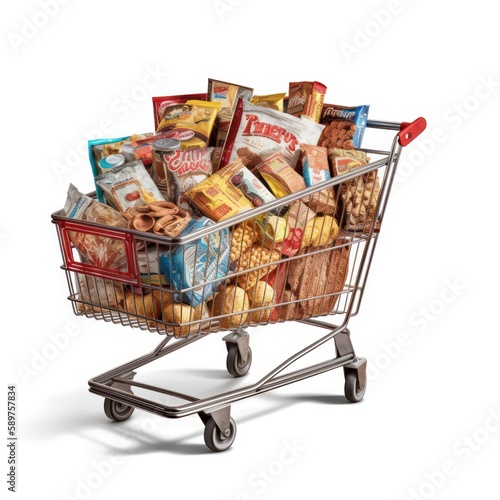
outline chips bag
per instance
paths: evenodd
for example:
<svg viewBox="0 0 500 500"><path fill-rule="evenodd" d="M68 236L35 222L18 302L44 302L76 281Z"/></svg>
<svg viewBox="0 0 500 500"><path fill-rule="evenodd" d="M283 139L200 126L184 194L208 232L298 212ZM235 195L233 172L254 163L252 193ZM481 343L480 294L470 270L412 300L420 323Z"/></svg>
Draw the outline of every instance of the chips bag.
<svg viewBox="0 0 500 500"><path fill-rule="evenodd" d="M220 103L197 100L190 100L183 104L175 104L167 106L164 111L163 117L156 131L157 134L162 133L163 137L176 139L181 142L181 149L204 147L208 146L210 138L217 114L220 107Z"/></svg>

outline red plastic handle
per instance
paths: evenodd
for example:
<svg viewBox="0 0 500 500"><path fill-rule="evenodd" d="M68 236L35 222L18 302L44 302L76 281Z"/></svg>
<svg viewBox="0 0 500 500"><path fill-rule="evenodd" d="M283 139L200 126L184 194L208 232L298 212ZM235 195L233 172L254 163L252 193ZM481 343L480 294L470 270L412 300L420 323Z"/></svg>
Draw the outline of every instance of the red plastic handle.
<svg viewBox="0 0 500 500"><path fill-rule="evenodd" d="M72 271L100 278L113 280L139 286L140 284L140 278L135 253L134 237L131 233L122 232L116 229L95 227L85 225L77 221L70 221L62 219L57 221L61 237L61 244L63 251L66 267ZM74 232L87 234L105 238L109 238L123 242L127 266L127 270L123 271L118 269L109 269L85 262L76 261L73 256L72 245L70 238L70 232Z"/></svg>
<svg viewBox="0 0 500 500"><path fill-rule="evenodd" d="M427 125L426 121L423 117L419 117L411 123L405 122L401 124L401 128L398 134L399 140L399 144L404 147L409 144L424 131Z"/></svg>

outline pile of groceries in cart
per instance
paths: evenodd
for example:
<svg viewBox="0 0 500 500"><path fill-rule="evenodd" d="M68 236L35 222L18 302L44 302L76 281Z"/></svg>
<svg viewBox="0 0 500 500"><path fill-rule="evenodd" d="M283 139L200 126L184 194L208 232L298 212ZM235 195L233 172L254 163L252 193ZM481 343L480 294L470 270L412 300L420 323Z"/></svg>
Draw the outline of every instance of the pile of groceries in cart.
<svg viewBox="0 0 500 500"><path fill-rule="evenodd" d="M367 153L360 149L368 118L369 105L347 106L327 103L326 86L318 82L290 82L287 92L259 96L251 87L209 79L207 93L153 97L154 132L89 141L89 156L96 192L86 195L70 184L66 203L57 218L81 264L71 267L69 251L62 245L67 272L71 275L71 297L78 313L178 337L241 327L304 319L342 312L339 296L346 290L354 245L376 233L376 219L380 185L378 169L348 177L346 181L332 185L331 179L355 171L370 163ZM69 219L76 224L63 225Z"/></svg>

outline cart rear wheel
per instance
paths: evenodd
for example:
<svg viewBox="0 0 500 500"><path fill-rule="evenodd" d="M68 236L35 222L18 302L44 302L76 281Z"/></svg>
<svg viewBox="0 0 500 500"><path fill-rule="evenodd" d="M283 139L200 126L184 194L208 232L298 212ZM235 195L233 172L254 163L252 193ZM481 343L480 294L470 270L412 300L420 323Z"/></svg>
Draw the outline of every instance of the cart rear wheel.
<svg viewBox="0 0 500 500"><path fill-rule="evenodd" d="M104 404L104 411L106 415L110 420L117 421L122 421L126 420L131 416L135 409L134 407L106 398L105 397Z"/></svg>
<svg viewBox="0 0 500 500"><path fill-rule="evenodd" d="M228 436L224 436L216 424L214 419L211 417L205 422L204 440L207 447L213 451L218 452L225 451L233 444L236 434L236 425L234 420L230 417L230 427Z"/></svg>
<svg viewBox="0 0 500 500"><path fill-rule="evenodd" d="M237 344L228 344L228 353L226 361L226 366L228 371L231 375L235 377L239 377L243 376L247 374L250 368L252 361L252 352L250 347L248 347L248 352L246 361L244 363L243 361Z"/></svg>
<svg viewBox="0 0 500 500"><path fill-rule="evenodd" d="M358 375L356 371L346 371L345 376L345 385L344 389L345 393L345 396L350 402L355 403L359 402L363 399L366 389L366 384L361 386Z"/></svg>

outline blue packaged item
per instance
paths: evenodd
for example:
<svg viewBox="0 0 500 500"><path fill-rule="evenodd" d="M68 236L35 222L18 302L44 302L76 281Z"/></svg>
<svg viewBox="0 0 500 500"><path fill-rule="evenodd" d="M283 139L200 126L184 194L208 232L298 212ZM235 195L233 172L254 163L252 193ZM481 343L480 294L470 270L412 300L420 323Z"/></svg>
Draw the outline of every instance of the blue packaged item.
<svg viewBox="0 0 500 500"><path fill-rule="evenodd" d="M176 291L173 297L175 302L184 302L194 307L207 300L212 296L218 284L226 278L229 266L230 243L228 229L221 230L185 244L177 246L173 246L171 251L160 252L159 258L160 270L167 282L173 290L188 290L181 293ZM215 223L204 216L199 219L192 219L180 237L200 230Z"/></svg>
<svg viewBox="0 0 500 500"><path fill-rule="evenodd" d="M351 107L324 103L322 110L320 123L325 125L319 144L325 147L335 147L343 149L356 149L360 148L368 119L369 105L363 105Z"/></svg>

